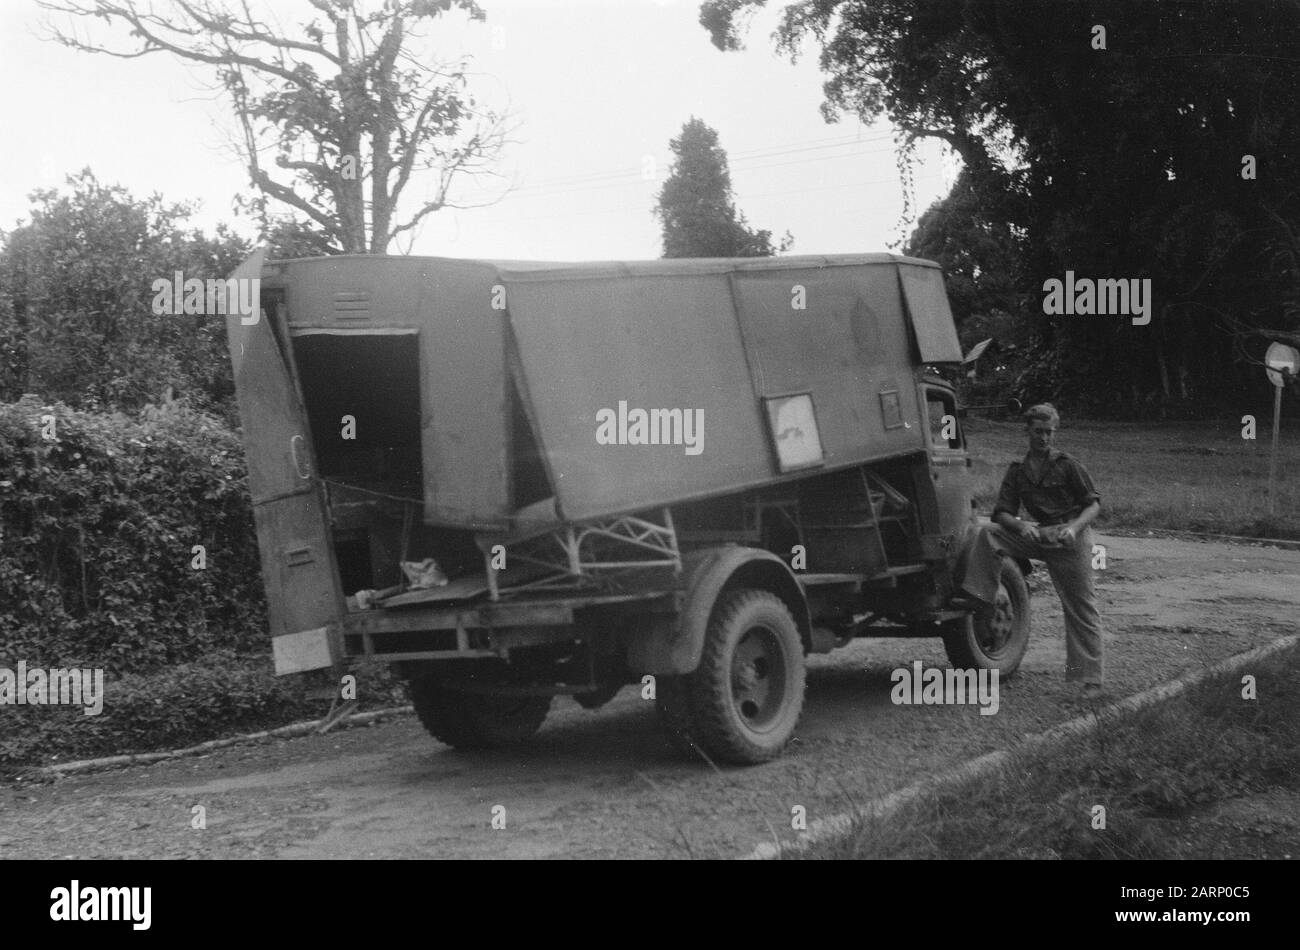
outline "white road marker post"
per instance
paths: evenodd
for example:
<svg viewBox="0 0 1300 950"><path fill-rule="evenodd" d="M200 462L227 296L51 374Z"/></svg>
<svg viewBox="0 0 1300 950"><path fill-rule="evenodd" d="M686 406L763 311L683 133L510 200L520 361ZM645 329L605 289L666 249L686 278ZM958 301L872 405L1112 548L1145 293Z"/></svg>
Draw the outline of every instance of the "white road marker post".
<svg viewBox="0 0 1300 950"><path fill-rule="evenodd" d="M1266 373L1274 388L1275 397L1274 404L1268 495L1269 501L1269 517L1274 516L1276 505L1276 478L1282 390L1287 381L1286 377L1294 378L1300 370L1300 352L1296 348L1276 342L1272 342L1265 354Z"/></svg>
<svg viewBox="0 0 1300 950"><path fill-rule="evenodd" d="M1275 513L1276 476L1282 385L1274 385L1275 396L1273 416L1272 439L1269 478L1269 516L1273 517Z"/></svg>

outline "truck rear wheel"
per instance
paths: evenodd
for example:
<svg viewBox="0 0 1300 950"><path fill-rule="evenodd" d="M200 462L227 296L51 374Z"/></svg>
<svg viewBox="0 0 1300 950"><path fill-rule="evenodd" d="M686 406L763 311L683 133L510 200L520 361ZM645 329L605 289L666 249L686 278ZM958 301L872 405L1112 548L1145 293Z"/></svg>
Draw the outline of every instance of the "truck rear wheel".
<svg viewBox="0 0 1300 950"><path fill-rule="evenodd" d="M685 714L689 723L689 737L705 754L722 761L743 764L765 762L780 755L794 731L802 709L805 681L804 654L798 628L786 605L775 594L760 590L737 590L721 599L710 622L699 667L686 681L687 691Z"/></svg>
<svg viewBox="0 0 1300 950"><path fill-rule="evenodd" d="M416 713L425 730L445 744L464 750L493 748L521 742L535 734L545 719L552 701L551 696L496 696L457 690L434 678L424 677L411 680L409 690Z"/></svg>
<svg viewBox="0 0 1300 950"><path fill-rule="evenodd" d="M1027 649L1031 624L1029 591L1022 572L1013 559L1003 556L1001 564L996 600L991 608L945 624L943 637L946 652L953 667L963 669L998 669L1000 677L1009 677L1017 670Z"/></svg>

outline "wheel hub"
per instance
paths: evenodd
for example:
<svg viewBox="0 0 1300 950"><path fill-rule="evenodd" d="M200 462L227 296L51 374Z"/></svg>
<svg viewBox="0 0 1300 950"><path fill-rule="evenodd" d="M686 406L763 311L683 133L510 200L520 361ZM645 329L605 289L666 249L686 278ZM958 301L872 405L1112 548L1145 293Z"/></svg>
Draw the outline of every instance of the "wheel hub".
<svg viewBox="0 0 1300 950"><path fill-rule="evenodd" d="M763 627L755 627L745 633L736 646L731 663L731 686L733 706L743 721L751 727L762 729L778 715L784 693L783 666L780 646L772 632Z"/></svg>
<svg viewBox="0 0 1300 950"><path fill-rule="evenodd" d="M987 617L981 625L983 627L981 641L985 649L990 652L995 652L1005 646L1013 634L1015 616L1014 607L1009 593L1004 585L1000 582L993 606Z"/></svg>

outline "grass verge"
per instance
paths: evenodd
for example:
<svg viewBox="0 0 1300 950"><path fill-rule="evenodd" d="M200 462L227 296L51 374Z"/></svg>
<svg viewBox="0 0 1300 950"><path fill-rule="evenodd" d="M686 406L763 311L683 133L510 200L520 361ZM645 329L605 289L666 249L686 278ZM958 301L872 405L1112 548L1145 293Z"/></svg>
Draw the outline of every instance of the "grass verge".
<svg viewBox="0 0 1300 950"><path fill-rule="evenodd" d="M1300 841L1300 821L1294 820L1300 782L1300 648L1291 648L1248 671L1255 679L1256 699L1244 699L1241 672L1212 678L1171 700L1123 719L1108 719L1103 709L1099 729L1048 754L1015 758L1006 769L915 800L886 818L857 820L848 835L791 855L800 858L1000 859L1163 859L1289 856ZM1278 804L1265 808L1249 823L1216 823L1213 816L1220 806L1250 798ZM1098 827L1097 806L1104 808L1105 828Z"/></svg>

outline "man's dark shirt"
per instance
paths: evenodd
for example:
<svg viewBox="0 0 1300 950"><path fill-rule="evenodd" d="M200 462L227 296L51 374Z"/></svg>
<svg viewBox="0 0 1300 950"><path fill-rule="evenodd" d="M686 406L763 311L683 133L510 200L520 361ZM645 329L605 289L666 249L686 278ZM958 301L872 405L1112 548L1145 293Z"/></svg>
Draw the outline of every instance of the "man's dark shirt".
<svg viewBox="0 0 1300 950"><path fill-rule="evenodd" d="M1061 451L1051 450L1037 481L1033 480L1027 462L1016 462L1011 464L1003 481L993 513L995 519L998 512L1004 511L1017 518L1022 504L1033 519L1042 525L1058 525L1071 520L1100 497L1085 469L1076 459Z"/></svg>

